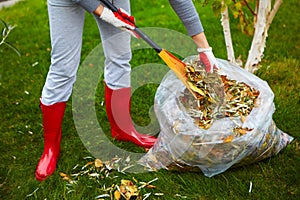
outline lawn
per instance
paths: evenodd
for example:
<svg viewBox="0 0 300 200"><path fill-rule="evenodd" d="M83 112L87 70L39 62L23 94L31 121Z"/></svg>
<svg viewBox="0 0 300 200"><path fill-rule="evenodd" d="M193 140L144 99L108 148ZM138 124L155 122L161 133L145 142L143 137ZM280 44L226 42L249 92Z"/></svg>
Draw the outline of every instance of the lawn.
<svg viewBox="0 0 300 200"><path fill-rule="evenodd" d="M146 182L159 178L151 184L157 188L144 188L140 191L144 194L151 193L150 199L191 199L195 200L206 199L300 199L300 148L299 144L300 134L300 83L299 79L300 75L300 45L299 24L300 14L298 10L300 4L298 0L284 1L277 14L271 26L261 69L255 74L269 83L274 93L275 97L274 101L276 109L273 118L278 128L294 137L294 141L277 155L257 163L232 169L211 178L205 177L201 172L183 171L171 171L161 170L157 172L141 173L129 173L123 174L113 170L109 174L107 178L97 179L91 179L87 176L80 177L76 184L70 184L60 176L59 171L68 174L77 173L85 164L94 159L82 141L78 134L72 110L73 98L68 102L63 125L63 134L61 158L58 163L57 171L45 181L40 183L34 177L35 168L43 148L41 113L39 107L39 100L50 62L50 43L46 1L32 0L24 0L11 7L0 10L0 18L12 25L17 25L12 31L7 40L19 49L20 57L13 50L4 46L0 46L0 92L1 96L0 129L1 138L0 143L0 199L93 199L103 193L103 186L107 188L123 179L141 182ZM164 28L186 34L184 28L170 7L167 0L146 2L141 0L133 0L132 5L132 12L136 18L139 27L149 27ZM226 59L226 51L219 18L214 16L210 6L204 7L196 0L195 3L205 29L207 37L216 57ZM132 116L136 124L142 127L150 124L149 109L153 104L157 83L150 83L142 86L135 91L132 102ZM82 64L94 49L100 42L98 30L93 17L87 14L85 26L82 53ZM142 48L134 48L132 63L133 68L149 63L164 64L152 49ZM233 23L232 28L233 40L236 53L245 62L251 41L251 37L242 34ZM100 80L95 93L97 118L105 134L109 136L109 126L103 105L103 84ZM116 145L129 151L143 153L144 149L138 148L131 144L113 141ZM166 41L161 36L162 44ZM166 72L164 67L161 75Z"/></svg>

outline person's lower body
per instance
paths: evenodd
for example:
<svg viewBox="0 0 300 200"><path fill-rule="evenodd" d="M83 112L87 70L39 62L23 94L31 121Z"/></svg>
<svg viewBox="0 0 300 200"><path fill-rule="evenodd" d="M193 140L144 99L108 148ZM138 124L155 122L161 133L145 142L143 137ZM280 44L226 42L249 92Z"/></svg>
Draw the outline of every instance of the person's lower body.
<svg viewBox="0 0 300 200"><path fill-rule="evenodd" d="M110 124L112 137L121 141L130 141L139 146L149 148L153 146L156 141L156 137L138 133L134 127L130 113L130 108L131 90L130 79L131 67L129 63L131 59L131 52L130 41L131 35L116 28L107 23L102 21L97 17L95 17L101 34L101 38L105 56L105 67L104 71L105 87L105 99L106 111ZM122 1L114 1L116 7L125 9L129 13L130 9L129 1L120 0Z"/></svg>
<svg viewBox="0 0 300 200"><path fill-rule="evenodd" d="M73 85L76 79L76 75L80 60L84 19L85 11L80 7L75 5L67 7L48 5L51 42L52 47L51 56L51 64L42 93L40 104L43 118L44 140L44 151L38 163L35 174L38 181L43 181L55 171L57 162L59 158L61 136L62 134L62 120L67 102L72 92ZM129 62L131 58L130 41L130 35L102 21L97 17L95 17L101 33L101 37L105 55L105 69L106 93L105 91L107 113L111 126L112 136L118 140L127 141L131 141L140 146L147 147L151 147L157 139L153 137L139 134L135 129L133 125L129 110L130 102L130 66ZM121 0L114 2L117 7L121 7L128 11L129 9L129 1ZM119 114L115 115L112 109L117 109ZM124 91L126 94L126 98L124 102ZM119 98L112 98L117 95Z"/></svg>
<svg viewBox="0 0 300 200"><path fill-rule="evenodd" d="M58 6L48 5L48 9L50 30L51 44L52 48L51 55L51 63L44 87L42 91L42 96L40 100L40 106L42 113L43 122L44 150L36 168L35 175L37 180L43 181L55 171L57 162L59 158L62 133L62 123L67 101L71 94L73 85L76 78L76 74L80 60L83 27L85 10L75 5L71 6Z"/></svg>

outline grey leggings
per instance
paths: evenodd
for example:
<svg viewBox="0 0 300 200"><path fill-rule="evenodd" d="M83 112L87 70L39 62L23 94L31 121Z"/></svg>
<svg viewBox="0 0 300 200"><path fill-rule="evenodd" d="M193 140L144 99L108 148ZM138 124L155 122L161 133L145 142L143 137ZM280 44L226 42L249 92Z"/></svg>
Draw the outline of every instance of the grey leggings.
<svg viewBox="0 0 300 200"><path fill-rule="evenodd" d="M50 28L51 45L52 49L51 54L51 63L42 92L42 98L41 100L44 105L50 105L59 102L65 102L69 99L72 92L73 85L76 79L76 75L80 61L80 57L82 44L82 40L85 10L76 4L68 6L56 6L48 4L48 9ZM130 87L130 74L131 68L129 62L131 58L130 41L130 34L121 31L111 25L104 22L95 16L96 21L100 32L101 32L101 39L105 56L104 78L107 85L112 89L117 89ZM130 10L129 0L114 0L114 4L118 7L121 7L129 12ZM121 37L114 37L113 40L109 38L117 33Z"/></svg>

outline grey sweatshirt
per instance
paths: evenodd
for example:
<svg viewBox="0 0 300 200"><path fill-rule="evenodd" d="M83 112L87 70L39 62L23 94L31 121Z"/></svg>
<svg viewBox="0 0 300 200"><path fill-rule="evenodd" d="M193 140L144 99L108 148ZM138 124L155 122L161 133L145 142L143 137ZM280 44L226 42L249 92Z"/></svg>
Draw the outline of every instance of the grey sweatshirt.
<svg viewBox="0 0 300 200"><path fill-rule="evenodd" d="M169 0L169 2L173 9L176 13L184 25L187 31L189 36L192 36L200 33L204 31L203 27L200 20L199 16L196 10L192 1L193 0ZM78 4L88 11L89 12L91 13L102 3L98 0L48 0L49 3L53 5L66 6L73 2Z"/></svg>

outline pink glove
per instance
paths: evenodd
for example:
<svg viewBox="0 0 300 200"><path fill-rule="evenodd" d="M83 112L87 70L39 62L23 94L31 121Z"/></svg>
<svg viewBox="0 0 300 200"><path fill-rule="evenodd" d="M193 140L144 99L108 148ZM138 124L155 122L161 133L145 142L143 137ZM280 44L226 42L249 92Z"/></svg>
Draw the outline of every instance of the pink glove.
<svg viewBox="0 0 300 200"><path fill-rule="evenodd" d="M131 16L124 10L120 8L119 10L118 8L118 12L113 12L109 9L105 7L104 7L103 11L100 17L103 20L124 31L126 31L130 33L135 37L137 37L133 30L136 28L135 24L135 20L133 16Z"/></svg>
<svg viewBox="0 0 300 200"><path fill-rule="evenodd" d="M197 50L199 54L200 60L204 65L207 73L213 73L213 70L218 70L217 61L212 51L212 48L210 47L208 48L197 48Z"/></svg>

